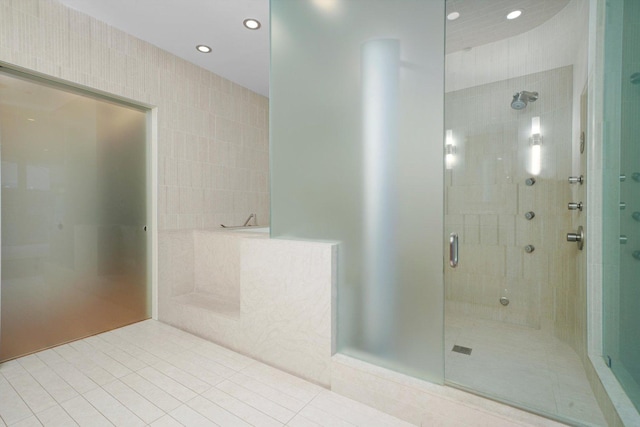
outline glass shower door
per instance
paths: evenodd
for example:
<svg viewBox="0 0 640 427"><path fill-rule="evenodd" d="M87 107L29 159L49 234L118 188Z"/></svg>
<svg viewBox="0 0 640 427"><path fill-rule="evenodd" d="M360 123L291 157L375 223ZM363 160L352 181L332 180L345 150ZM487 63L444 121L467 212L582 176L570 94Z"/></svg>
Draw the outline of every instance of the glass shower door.
<svg viewBox="0 0 640 427"><path fill-rule="evenodd" d="M604 131L604 172L603 253L603 294L604 302L603 357L635 406L640 411L640 336L638 332L640 323L640 287L638 279L640 275L640 142L638 138L640 130L640 54L640 2L627 0L618 2L607 2L605 40L605 96L604 115L605 123L609 125Z"/></svg>
<svg viewBox="0 0 640 427"><path fill-rule="evenodd" d="M589 14L580 2L551 2L559 9L534 28L481 45L472 36L459 40L467 30L461 17L447 24L447 42L445 96L445 131L442 144L445 166L445 240L458 240L458 266L445 265L445 377L448 384L571 424L606 425L584 370L586 354L586 249L566 239L585 224L589 204L585 193L587 154L581 147L580 126L586 127L584 91L586 80ZM496 17L496 28L511 29L499 2L484 2L483 13ZM447 13L451 13L463 3L447 2ZM554 55L563 56L563 61L553 60ZM543 2L530 2L541 7Z"/></svg>
<svg viewBox="0 0 640 427"><path fill-rule="evenodd" d="M19 75L0 73L0 122L2 207L1 322L0 361L9 359L147 318L150 310L147 274L146 197L146 113L140 110L75 93L64 88L36 82Z"/></svg>

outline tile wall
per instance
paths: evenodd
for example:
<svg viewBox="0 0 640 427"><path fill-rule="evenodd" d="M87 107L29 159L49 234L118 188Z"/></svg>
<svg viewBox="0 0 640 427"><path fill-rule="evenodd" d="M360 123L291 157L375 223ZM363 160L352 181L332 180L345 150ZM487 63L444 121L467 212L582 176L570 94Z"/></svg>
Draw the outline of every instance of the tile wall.
<svg viewBox="0 0 640 427"><path fill-rule="evenodd" d="M177 230L160 233L160 303L160 320L291 373L324 386L330 386L331 362L335 322L335 300L337 245L333 243L269 239L265 233L222 231ZM227 254L227 273L218 271L218 281L200 282L209 270L208 266L194 258L194 250L207 251L222 247Z"/></svg>
<svg viewBox="0 0 640 427"><path fill-rule="evenodd" d="M158 217L160 230L217 227L221 224L242 224L250 213L256 213L260 224L269 224L268 153L268 99L93 18L68 8L52 0L1 0L0 5L0 61L21 68L156 107L158 112Z"/></svg>
<svg viewBox="0 0 640 427"><path fill-rule="evenodd" d="M456 269L446 269L445 281L447 307L457 312L534 327L551 327L555 313L554 308L565 302L564 289L574 278L567 266L575 263L575 248L563 243L564 233L571 228L571 214L566 207L571 195L567 178L571 172L571 148L572 82L572 66L557 69L447 93L445 100L445 127L452 130L456 152L452 168L446 171L445 217L447 232L458 232L460 236L460 266ZM534 116L540 117L543 139L540 175L530 173L531 151L531 121ZM511 108L512 93L522 90L539 91L539 99L520 112ZM502 306L498 300L503 296L509 299L509 306ZM536 183L529 187L524 181L535 176ZM535 218L527 220L524 213L535 212ZM527 244L536 248L530 254L525 251Z"/></svg>
<svg viewBox="0 0 640 427"><path fill-rule="evenodd" d="M563 239L565 234L585 222L586 212L562 215L568 201L584 196L585 189L565 186L567 176L579 174L586 166L587 159L578 152L581 121L580 100L587 81L588 62L591 57L588 40L590 4L582 1L572 0L566 7L550 20L531 30L514 37L447 55L446 70L446 94L456 93L466 89L469 102L460 104L460 115L468 114L486 129L480 139L486 148L492 139L497 145L487 153L479 149L471 153L472 157L478 153L486 158L477 162L474 173L476 180L500 178L515 165L521 167L527 161L519 154L515 164L510 164L512 157L503 157L501 165L487 161L488 153L504 142L496 140L496 135L506 139L513 138L509 133L502 133L493 108L509 105L511 93L506 91L489 95L481 89L494 84L506 84L513 79L521 78L524 84L529 77L551 70L573 69L561 92L551 92L564 103L567 99L571 105L563 114L568 127L561 136L565 139L561 163L555 157L547 159L557 181L555 190L537 192L533 200L527 201L527 187L520 181L515 188L510 182L502 182L492 187L493 192L468 190L469 194L453 194L457 201L475 201L478 212L468 212L469 216L448 216L455 228L471 232L471 241L482 244L471 248L476 252L483 245L495 246L496 238L492 235L497 226L497 246L514 241L521 245L525 228L511 232L514 227L521 227L526 221L522 216L526 205L535 206L543 202L557 211L555 230L548 221L538 233L536 226L530 227L540 240L550 241L555 236L562 254L550 256L547 261L522 258L522 253L505 249L490 248L488 253L477 256L490 258L493 272L503 269L507 278L520 277L534 280L534 285L521 285L515 292L532 298L539 294L539 302L510 314L476 306L471 309L463 302L462 311L480 311L485 318L503 319L516 323L553 329L554 333L568 343L581 355L585 354L586 310L574 302L586 300L586 290L574 278L584 269L586 252L573 254ZM477 295L466 295L467 301L479 298L492 304L500 297L495 291L502 283L502 279L497 282L482 276L472 276L478 282L474 290ZM507 215L496 216L483 205L487 201L500 205ZM578 262L577 271L562 268L569 260L568 255ZM544 285L545 275L557 285ZM549 194L549 201L541 200L540 194ZM500 169L497 176L492 170ZM543 180L542 187L550 184ZM517 138L527 138L524 133ZM517 131L522 132L520 123ZM532 265L525 267L524 262Z"/></svg>

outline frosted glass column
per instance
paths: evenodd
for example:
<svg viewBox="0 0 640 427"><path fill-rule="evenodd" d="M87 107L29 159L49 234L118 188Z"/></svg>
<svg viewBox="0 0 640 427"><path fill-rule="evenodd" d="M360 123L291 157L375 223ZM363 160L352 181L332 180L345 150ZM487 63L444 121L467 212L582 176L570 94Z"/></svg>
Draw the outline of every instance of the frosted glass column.
<svg viewBox="0 0 640 427"><path fill-rule="evenodd" d="M393 290L396 265L396 242L394 229L390 225L395 223L397 202L395 189L396 185L393 168L396 164L396 150L398 142L398 103L400 56L400 44L398 39L378 39L363 43L362 49L362 71L364 167L364 179L365 193L363 217L365 227L364 234L364 260L363 279L368 285L365 289L364 307L365 313L364 331L366 348L375 351L384 351L385 347L391 345L394 327L395 296Z"/></svg>
<svg viewBox="0 0 640 427"><path fill-rule="evenodd" d="M271 77L270 94L271 190L271 237L340 241L338 252L337 351L398 371L442 383L443 377L443 149L444 1L390 0L271 0Z"/></svg>

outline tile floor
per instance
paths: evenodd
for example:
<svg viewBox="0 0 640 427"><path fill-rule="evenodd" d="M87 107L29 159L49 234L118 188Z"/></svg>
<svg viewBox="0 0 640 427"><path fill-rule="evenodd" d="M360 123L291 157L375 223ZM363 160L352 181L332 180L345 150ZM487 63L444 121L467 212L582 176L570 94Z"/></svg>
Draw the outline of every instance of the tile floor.
<svg viewBox="0 0 640 427"><path fill-rule="evenodd" d="M578 356L569 346L543 331L506 323L452 315L447 315L445 323L446 367L446 379L500 399L519 404L586 425L607 426L593 394ZM471 356L450 351L454 344L472 348Z"/></svg>
<svg viewBox="0 0 640 427"><path fill-rule="evenodd" d="M0 364L0 426L148 426L292 426L296 427L319 426L410 426L405 422L219 346L157 321L149 320Z"/></svg>

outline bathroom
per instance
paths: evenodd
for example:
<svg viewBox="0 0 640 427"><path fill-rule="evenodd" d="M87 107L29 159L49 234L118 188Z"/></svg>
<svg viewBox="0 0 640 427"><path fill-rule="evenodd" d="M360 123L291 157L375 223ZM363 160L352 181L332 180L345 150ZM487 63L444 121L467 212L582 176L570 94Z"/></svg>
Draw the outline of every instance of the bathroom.
<svg viewBox="0 0 640 427"><path fill-rule="evenodd" d="M336 55L328 49L289 69L318 76L306 104L291 89L302 82L285 69L289 56L285 27L273 33L271 89L267 94L250 90L55 1L3 2L0 62L11 71L71 84L146 113L148 208L139 212L142 219L105 234L61 213L52 226L60 231L62 246L77 244L74 257L61 262L87 274L121 267L135 276L148 253L147 280L152 284L140 319L153 317L414 423L422 418L419 393L404 402L412 408L403 412L384 400L383 375L372 375L378 368L445 385L443 394L482 396L571 424L613 425L634 410L607 398L614 395L632 395L633 379L615 394L606 388L617 381L600 377L608 368L602 356L602 310L602 278L616 280L614 268L633 254L632 220L603 208L611 197L617 209L633 181L633 165L603 163L599 134L602 119L603 91L603 56L617 53L605 49L605 1L532 2L526 10L548 13L526 31L473 40L455 28L474 8L457 1L446 1L446 13L460 12L458 19L439 23L447 51L429 45L429 54L442 56L443 77L432 100L445 108L425 111L426 121L417 114L423 106L400 88L387 94L392 102L415 102L416 109L397 125L413 124L439 141L439 147L403 147L384 156L417 167L398 174L393 163L382 174L388 181L360 179L375 176L374 163L345 141L362 131L349 126L369 114L379 126L361 130L388 135L378 109L362 110L352 88L357 75L341 80L340 69L313 70ZM102 250L141 256L139 263L96 267L96 255L87 250L99 240ZM384 288L384 279L428 277L430 285L415 291L409 286L392 296ZM626 246L604 251L599 243L608 226L630 239ZM270 236L262 230L222 230L220 225L242 225L252 213L258 226L271 226ZM450 234L458 234L459 266L449 267ZM537 92L521 110L511 108L516 92ZM583 251L565 238L581 226L586 230ZM404 74L429 64L392 58ZM313 2L311 13L331 19L332 10L318 7L342 2ZM603 192L607 167L615 171L616 191ZM637 61L624 48L617 63L632 70ZM581 367L575 377L562 379L564 364ZM3 272L24 276L32 263L12 270L3 263ZM320 130L313 116L340 123ZM397 257L397 253L423 255L429 262ZM473 349L470 355L450 352L454 345ZM622 97L638 88L624 79ZM397 218L414 229L388 227ZM293 19L291 10L274 11L281 19ZM634 16L616 9L606 19ZM620 352L620 360L634 355L632 346ZM36 257L38 267L51 272L52 266ZM634 213L629 192L624 213ZM59 280L67 280L70 272L58 268ZM583 202L582 209L567 210L569 203ZM568 178L583 175L585 180L570 185ZM132 240L147 237L146 250ZM532 165L531 156L538 149L539 166ZM351 98L329 100L337 91ZM104 236L123 236L111 244ZM263 10L263 31L270 12ZM425 247L422 241L437 242L437 247ZM100 281L91 292L105 291ZM413 273L399 271L408 262ZM331 106L331 114L316 105ZM574 399L566 389L578 389ZM365 276L370 288L358 283Z"/></svg>

